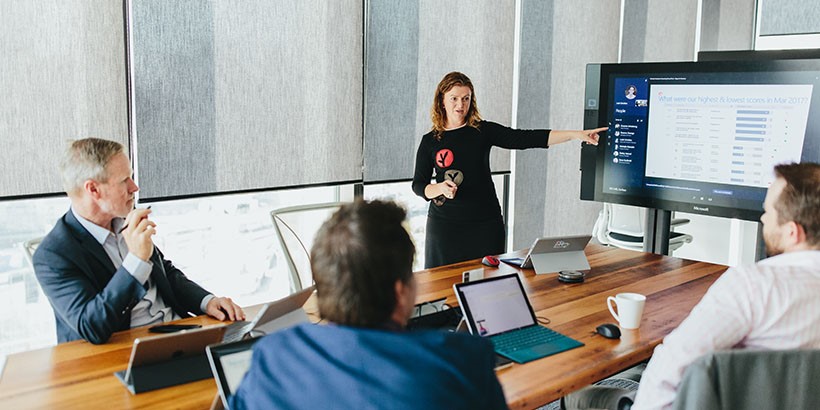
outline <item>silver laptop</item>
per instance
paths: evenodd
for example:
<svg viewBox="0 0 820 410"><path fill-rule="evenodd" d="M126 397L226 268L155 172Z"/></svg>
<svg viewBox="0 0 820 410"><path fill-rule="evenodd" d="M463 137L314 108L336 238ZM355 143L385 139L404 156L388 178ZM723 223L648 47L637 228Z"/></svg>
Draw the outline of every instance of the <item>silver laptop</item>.
<svg viewBox="0 0 820 410"><path fill-rule="evenodd" d="M543 274L557 272L564 270L589 270L590 266L585 254L584 250L591 239L590 235L577 236L540 238L535 240L525 258L507 258L499 259L503 262L524 268L534 268L536 274Z"/></svg>
<svg viewBox="0 0 820 410"><path fill-rule="evenodd" d="M262 307L252 321L238 321L229 325L222 342L230 342L246 338L263 336L274 332L280 329L309 321L307 314L302 307L316 289L312 286L273 302L269 302Z"/></svg>
<svg viewBox="0 0 820 410"><path fill-rule="evenodd" d="M202 379L209 377L207 360L205 356L206 346L217 342L222 339L225 331L225 326L211 326L200 329L186 330L175 333L159 336L141 337L134 340L130 359L126 370L115 372L116 377L134 394Z"/></svg>
<svg viewBox="0 0 820 410"><path fill-rule="evenodd" d="M211 369L217 385L220 398L225 409L229 409L228 400L235 392L251 365L253 345L262 338L251 338L234 342L208 346L206 350Z"/></svg>

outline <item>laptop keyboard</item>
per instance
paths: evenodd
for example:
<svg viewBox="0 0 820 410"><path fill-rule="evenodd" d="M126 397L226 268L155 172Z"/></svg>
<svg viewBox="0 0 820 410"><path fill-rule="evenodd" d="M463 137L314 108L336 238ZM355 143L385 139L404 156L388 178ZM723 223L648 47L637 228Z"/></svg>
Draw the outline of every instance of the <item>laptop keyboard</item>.
<svg viewBox="0 0 820 410"><path fill-rule="evenodd" d="M558 339L566 337L561 334L545 327L537 325L493 336L490 339L493 344L497 352L512 352L551 342Z"/></svg>
<svg viewBox="0 0 820 410"><path fill-rule="evenodd" d="M226 330L223 338L223 342L232 342L241 340L246 333L251 330L251 322L245 321L236 321L226 326Z"/></svg>

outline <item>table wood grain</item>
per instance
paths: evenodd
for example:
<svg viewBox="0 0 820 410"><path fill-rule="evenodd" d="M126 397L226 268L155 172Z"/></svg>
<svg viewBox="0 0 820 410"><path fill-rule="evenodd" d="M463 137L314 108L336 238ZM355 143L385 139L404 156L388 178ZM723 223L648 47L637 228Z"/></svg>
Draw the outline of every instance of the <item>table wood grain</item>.
<svg viewBox="0 0 820 410"><path fill-rule="evenodd" d="M535 408L649 358L655 346L684 319L710 286L726 270L724 266L589 244L586 253L592 267L583 283L565 284L558 282L555 274L535 275L533 271L503 264L497 268L484 267L478 260L417 272L419 302L445 297L451 306L457 306L451 285L461 280L462 271L483 267L486 277L514 273L520 274L536 315L549 319L548 327L582 342L585 346L522 365L516 364L497 373L508 403L512 409ZM134 338L150 335L145 327L115 333L108 344L98 345L77 341L9 356L0 383L0 401L4 408L69 408L152 409L157 408L208 409L216 393L215 381L209 379L132 396L112 373L126 368ZM606 297L621 292L636 292L648 296L640 329L625 330L620 340L606 339L592 333L597 325L614 321L606 307ZM218 326L218 321L204 316L177 321ZM307 308L315 320L315 300L309 300ZM504 255L504 257L523 256L524 251ZM258 307L247 309L250 318Z"/></svg>

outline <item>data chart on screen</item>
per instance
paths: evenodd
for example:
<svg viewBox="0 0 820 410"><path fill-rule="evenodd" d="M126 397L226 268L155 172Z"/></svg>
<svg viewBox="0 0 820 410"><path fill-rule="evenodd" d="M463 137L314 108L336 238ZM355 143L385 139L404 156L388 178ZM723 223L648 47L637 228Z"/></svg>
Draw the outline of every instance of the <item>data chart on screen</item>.
<svg viewBox="0 0 820 410"><path fill-rule="evenodd" d="M766 84L731 85L702 84L653 84L649 91L649 104L647 140L646 176L691 181L737 185L766 188L771 182L773 177L771 170L775 164L800 161L814 85L787 84L772 85Z"/></svg>

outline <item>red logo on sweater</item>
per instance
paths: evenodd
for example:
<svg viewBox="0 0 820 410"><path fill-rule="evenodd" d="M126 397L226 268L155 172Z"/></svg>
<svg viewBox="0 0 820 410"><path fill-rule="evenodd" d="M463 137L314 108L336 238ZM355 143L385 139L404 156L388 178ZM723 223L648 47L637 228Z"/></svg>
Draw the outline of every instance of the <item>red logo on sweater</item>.
<svg viewBox="0 0 820 410"><path fill-rule="evenodd" d="M438 167L442 168L446 168L452 165L454 157L452 151L448 149L441 149L436 153L435 157L435 161Z"/></svg>

